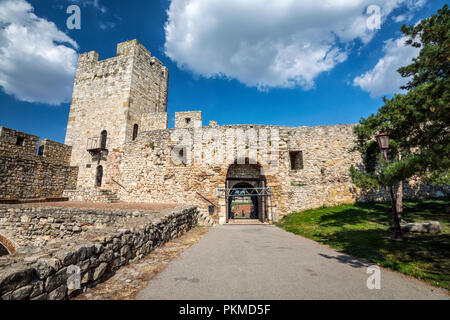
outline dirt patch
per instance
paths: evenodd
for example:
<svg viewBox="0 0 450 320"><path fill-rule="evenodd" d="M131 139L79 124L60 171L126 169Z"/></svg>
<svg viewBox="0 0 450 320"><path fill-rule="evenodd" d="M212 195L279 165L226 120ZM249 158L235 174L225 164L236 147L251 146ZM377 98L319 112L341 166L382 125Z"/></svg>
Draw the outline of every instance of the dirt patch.
<svg viewBox="0 0 450 320"><path fill-rule="evenodd" d="M104 282L99 284L74 298L72 300L133 300L140 291L147 286L148 282L165 269L169 262L179 257L184 250L197 243L202 237L206 233L211 229L209 227L197 226L180 237L169 242L153 251L146 257L140 261L123 267L116 272L113 276Z"/></svg>

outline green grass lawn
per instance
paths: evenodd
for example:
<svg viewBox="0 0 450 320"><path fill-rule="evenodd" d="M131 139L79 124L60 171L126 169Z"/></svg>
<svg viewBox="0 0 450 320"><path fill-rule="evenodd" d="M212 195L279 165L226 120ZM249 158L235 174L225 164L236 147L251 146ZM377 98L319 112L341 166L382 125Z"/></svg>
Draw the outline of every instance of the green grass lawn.
<svg viewBox="0 0 450 320"><path fill-rule="evenodd" d="M232 202L232 207L242 205L253 205L253 202L249 201L251 202Z"/></svg>
<svg viewBox="0 0 450 320"><path fill-rule="evenodd" d="M328 245L340 251L354 256L426 281L433 285L450 290L450 213L446 213L450 204L450 200L424 200L420 201L404 201L404 219L409 222L440 221L442 228L442 233L433 235L429 234L406 234L404 241L393 241L388 238L393 232L388 228L391 219L390 208L390 203L360 203L322 208L293 213L284 217L277 225L288 231Z"/></svg>

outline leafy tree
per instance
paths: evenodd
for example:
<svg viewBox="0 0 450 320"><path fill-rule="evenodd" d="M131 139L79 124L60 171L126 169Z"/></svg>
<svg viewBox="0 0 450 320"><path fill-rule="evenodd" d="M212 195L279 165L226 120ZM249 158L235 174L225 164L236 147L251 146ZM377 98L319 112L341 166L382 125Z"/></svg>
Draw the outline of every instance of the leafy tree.
<svg viewBox="0 0 450 320"><path fill-rule="evenodd" d="M410 65L401 68L397 71L404 77L411 79L403 89L409 90L404 94L397 94L390 100L383 98L384 104L377 112L365 119L361 119L359 125L353 129L357 139L356 149L362 154L363 160L362 166L357 168L352 167L350 171L353 182L359 187L364 189L395 185L397 190L397 212L402 213L402 181L415 176L420 176L430 183L441 185L449 184L450 152L449 134L450 130L450 81L449 75L450 63L450 22L448 5L444 5L437 13L413 26L402 26L401 30L407 38L406 44L421 49L418 57L414 58ZM383 160L374 136L381 132L388 134L390 138L389 161Z"/></svg>

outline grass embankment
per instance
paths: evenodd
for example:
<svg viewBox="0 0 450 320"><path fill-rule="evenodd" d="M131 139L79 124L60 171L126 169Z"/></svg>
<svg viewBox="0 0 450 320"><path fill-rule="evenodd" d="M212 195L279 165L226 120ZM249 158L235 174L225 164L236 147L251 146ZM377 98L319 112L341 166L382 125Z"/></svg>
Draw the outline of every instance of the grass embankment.
<svg viewBox="0 0 450 320"><path fill-rule="evenodd" d="M328 245L338 250L354 256L426 281L433 285L450 290L450 213L447 213L450 201L446 200L425 200L421 201L404 201L404 219L408 222L439 221L442 227L442 234L406 234L404 241L395 241L388 239L392 233L389 227L391 217L390 212L390 203L360 203L322 208L293 213L283 218L277 225L285 230L314 240Z"/></svg>

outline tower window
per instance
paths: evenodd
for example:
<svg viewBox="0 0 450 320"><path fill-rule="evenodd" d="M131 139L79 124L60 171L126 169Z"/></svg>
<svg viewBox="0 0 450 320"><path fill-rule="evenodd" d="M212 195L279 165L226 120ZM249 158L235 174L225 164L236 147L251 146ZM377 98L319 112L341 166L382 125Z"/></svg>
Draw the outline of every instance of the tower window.
<svg viewBox="0 0 450 320"><path fill-rule="evenodd" d="M38 150L38 154L36 155L40 156L43 156L44 154L45 145L41 145L42 146L39 146Z"/></svg>
<svg viewBox="0 0 450 320"><path fill-rule="evenodd" d="M18 146L24 146L24 144L25 138L23 137L17 137L16 144Z"/></svg>
<svg viewBox="0 0 450 320"><path fill-rule="evenodd" d="M133 142L137 137L138 133L138 124L134 124L133 129L133 133L132 138Z"/></svg>
<svg viewBox="0 0 450 320"><path fill-rule="evenodd" d="M101 149L106 149L107 137L107 131L105 130L104 129L101 133L101 138L100 145Z"/></svg>
<svg viewBox="0 0 450 320"><path fill-rule="evenodd" d="M95 186L97 187L101 187L102 183L103 172L103 168L102 166L98 166L96 171Z"/></svg>
<svg viewBox="0 0 450 320"><path fill-rule="evenodd" d="M185 152L186 147L182 147L184 148L179 149L178 153L178 157L179 161L183 164L186 164L186 150Z"/></svg>
<svg viewBox="0 0 450 320"><path fill-rule="evenodd" d="M187 118L185 119L186 123L186 124L190 124L191 122L191 118Z"/></svg>
<svg viewBox="0 0 450 320"><path fill-rule="evenodd" d="M301 151L291 151L289 152L290 160L291 170L298 170L303 169L303 152Z"/></svg>

